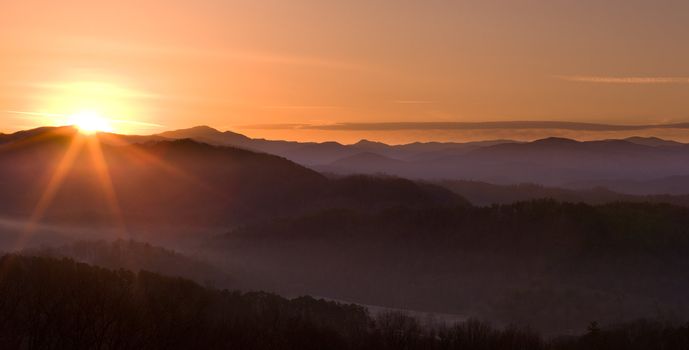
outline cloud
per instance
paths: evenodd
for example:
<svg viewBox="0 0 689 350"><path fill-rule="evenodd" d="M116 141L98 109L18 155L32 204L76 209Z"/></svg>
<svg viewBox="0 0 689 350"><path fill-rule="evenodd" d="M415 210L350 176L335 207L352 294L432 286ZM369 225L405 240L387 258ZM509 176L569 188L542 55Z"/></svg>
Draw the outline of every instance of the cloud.
<svg viewBox="0 0 689 350"><path fill-rule="evenodd" d="M309 127L309 124L305 124L289 123L280 124L274 123L276 124L261 124L241 125L237 126L241 129L269 130L297 130Z"/></svg>
<svg viewBox="0 0 689 350"><path fill-rule="evenodd" d="M431 104L435 103L434 101L424 100L395 100L397 101L393 101L393 103L400 104Z"/></svg>
<svg viewBox="0 0 689 350"><path fill-rule="evenodd" d="M375 123L344 123L322 124L258 124L241 126L245 129L283 130L364 131L374 131L431 130L494 130L501 129L518 130L537 129L591 131L627 131L657 129L689 129L689 123L659 124L629 125L622 125L587 123L553 121L503 121L499 122L397 122Z"/></svg>
<svg viewBox="0 0 689 350"><path fill-rule="evenodd" d="M558 76L553 77L558 79L573 82L588 83L611 84L689 84L689 77L624 77L602 76Z"/></svg>
<svg viewBox="0 0 689 350"><path fill-rule="evenodd" d="M50 113L34 112L20 111L8 110L3 112L7 113L19 115L14 117L19 118L34 119L37 117L63 117L66 115L62 114Z"/></svg>
<svg viewBox="0 0 689 350"><path fill-rule="evenodd" d="M287 109L287 110L291 109L298 110L303 109L307 110L328 109L338 109L343 107L338 106L316 105L272 105L270 106L263 106L260 108L267 109Z"/></svg>
<svg viewBox="0 0 689 350"><path fill-rule="evenodd" d="M156 128L161 128L165 127L164 125L156 123L137 121L118 119L109 119L110 122L118 124L125 124L130 125L147 127Z"/></svg>

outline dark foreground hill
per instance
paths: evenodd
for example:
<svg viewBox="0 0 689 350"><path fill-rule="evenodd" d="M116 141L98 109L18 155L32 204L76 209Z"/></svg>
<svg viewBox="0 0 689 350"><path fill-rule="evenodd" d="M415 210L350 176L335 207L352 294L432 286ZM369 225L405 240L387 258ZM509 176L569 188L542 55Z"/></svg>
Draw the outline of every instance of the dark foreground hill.
<svg viewBox="0 0 689 350"><path fill-rule="evenodd" d="M8 255L0 258L0 342L6 349L185 349L194 348L213 349L228 348L252 350L287 349L410 349L477 349L564 349L647 349L684 350L689 343L687 327L651 322L642 322L605 328L592 324L586 334L546 341L536 333L515 328L497 329L485 323L470 321L453 325L423 325L417 320L401 314L384 314L374 319L361 307L303 297L290 300L266 293L245 293L205 288L187 280L167 277L143 271L138 273L102 269L69 260Z"/></svg>

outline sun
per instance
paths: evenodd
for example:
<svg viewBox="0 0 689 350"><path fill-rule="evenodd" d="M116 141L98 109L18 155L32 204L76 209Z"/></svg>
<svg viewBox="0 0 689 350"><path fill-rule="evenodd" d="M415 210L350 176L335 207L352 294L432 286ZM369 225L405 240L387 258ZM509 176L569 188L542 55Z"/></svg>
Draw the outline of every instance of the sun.
<svg viewBox="0 0 689 350"><path fill-rule="evenodd" d="M101 132L124 134L151 134L151 129L161 129L163 125L148 120L150 116L156 113L151 100L157 98L158 95L130 89L109 83L93 81L76 81L74 82L50 82L42 83L39 88L44 90L38 99L39 104L33 110L15 111L6 111L12 114L19 114L24 118L32 120L31 126L63 126L70 125L76 127L82 135L91 135Z"/></svg>
<svg viewBox="0 0 689 350"><path fill-rule="evenodd" d="M113 128L109 120L96 111L85 110L76 113L69 116L68 120L68 124L76 127L83 134L91 135L100 132L112 132Z"/></svg>

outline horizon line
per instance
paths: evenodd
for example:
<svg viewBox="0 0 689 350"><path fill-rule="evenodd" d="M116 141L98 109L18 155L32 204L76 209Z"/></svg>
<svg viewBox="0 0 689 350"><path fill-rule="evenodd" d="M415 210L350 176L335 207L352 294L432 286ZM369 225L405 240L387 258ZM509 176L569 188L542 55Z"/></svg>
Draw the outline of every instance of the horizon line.
<svg viewBox="0 0 689 350"><path fill-rule="evenodd" d="M562 139L567 139L579 142L614 140L627 140L633 138L657 139L682 143L687 142L673 137L665 137L657 135L632 135L595 138L580 138L569 136L553 134L526 139L503 137L488 138L477 140L416 140L404 142L388 142L371 138L363 137L354 142L343 142L335 140L315 141L290 139L286 138L275 138L269 139L258 137L249 136L229 130L222 130L206 125L197 125L190 127L166 130L158 133L144 134L102 131L97 134L109 134L127 136L138 136L149 137L158 136L167 132L181 131L201 127L205 127L222 133L229 132L241 135L253 140L262 140L283 141L303 143L324 143L333 142L343 145L353 145L359 142L365 141L381 143L391 146L419 143L464 143L494 141L521 142L531 142L553 138ZM630 131L650 129L669 129L673 128L682 129L689 129L689 123L626 125L598 124L592 123L545 121L541 122L527 121L499 121L497 122L457 122L451 124L470 125L475 129L453 129L457 130L491 130L508 129L507 125L513 125L508 128L514 129L517 124L524 126L534 123L552 125L548 127L531 127L531 129L539 130L597 131L601 132L618 131ZM74 125L62 125L56 126L45 125L7 132L0 131L0 135L6 135L45 128L74 128ZM561 127L568 125L572 127L580 126L589 127L605 127L597 129L576 129ZM339 125L328 125L329 129L320 129L312 128L306 130L344 130L337 128ZM426 124L448 124L445 122L422 122ZM385 124L420 124L410 122L408 123L382 123ZM280 124L282 126L303 124ZM362 124L382 124L380 123L358 123ZM373 131L386 129L369 129ZM365 130L363 129L348 129L352 130ZM410 129L396 129L400 130L412 130ZM498 127L495 125L503 125ZM173 140L177 138L169 138Z"/></svg>

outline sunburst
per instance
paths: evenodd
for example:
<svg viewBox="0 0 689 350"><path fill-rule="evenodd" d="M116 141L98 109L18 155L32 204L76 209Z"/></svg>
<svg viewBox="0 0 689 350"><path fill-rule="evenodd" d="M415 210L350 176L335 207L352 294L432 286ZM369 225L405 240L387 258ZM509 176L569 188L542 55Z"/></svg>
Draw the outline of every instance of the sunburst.
<svg viewBox="0 0 689 350"><path fill-rule="evenodd" d="M76 113L69 116L68 120L68 124L76 127L82 134L91 135L100 132L113 132L112 122L108 119L96 111L85 110Z"/></svg>

